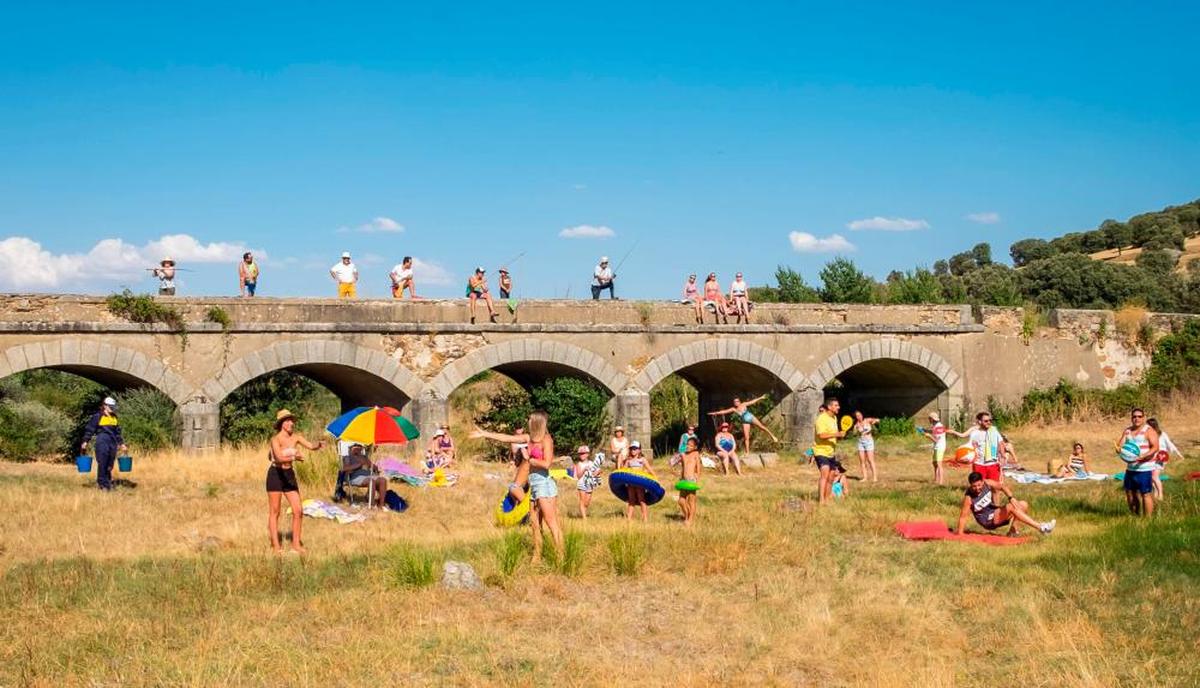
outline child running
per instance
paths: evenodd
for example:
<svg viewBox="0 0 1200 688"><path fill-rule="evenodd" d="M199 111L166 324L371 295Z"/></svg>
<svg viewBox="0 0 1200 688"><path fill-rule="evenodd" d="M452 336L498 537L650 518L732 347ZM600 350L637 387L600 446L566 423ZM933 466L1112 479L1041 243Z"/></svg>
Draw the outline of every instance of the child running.
<svg viewBox="0 0 1200 688"><path fill-rule="evenodd" d="M650 464L642 454L641 446L639 441L635 440L630 443L628 453L623 462L618 464L619 468L643 471L657 480ZM632 520L635 507L640 509L643 522L648 522L648 506L644 487L629 485L627 489L627 504L626 515L627 519Z"/></svg>
<svg viewBox="0 0 1200 688"><path fill-rule="evenodd" d="M585 521L588 517L588 511L594 491L601 485L601 469L606 456L601 452L592 458L590 449L586 444L578 448L574 468L577 479L577 491L581 516Z"/></svg>
<svg viewBox="0 0 1200 688"><path fill-rule="evenodd" d="M698 487L697 482L701 467L700 457L696 440L693 438L688 440L687 451L682 455L680 480L675 486L680 492L678 501L685 525L691 526L694 522L698 507L697 492Z"/></svg>
<svg viewBox="0 0 1200 688"><path fill-rule="evenodd" d="M540 523L536 527L533 540L533 558L535 562L540 558L542 546L542 528L549 530L556 556L561 559L563 548L563 536L557 513L557 487L549 472L555 458L554 441L548 429L548 415L542 411L536 411L529 416L527 424L528 432L520 435L509 435L477 429L470 435L474 438L512 444L528 444L528 476L532 501L536 503ZM531 523L535 520L531 509Z"/></svg>

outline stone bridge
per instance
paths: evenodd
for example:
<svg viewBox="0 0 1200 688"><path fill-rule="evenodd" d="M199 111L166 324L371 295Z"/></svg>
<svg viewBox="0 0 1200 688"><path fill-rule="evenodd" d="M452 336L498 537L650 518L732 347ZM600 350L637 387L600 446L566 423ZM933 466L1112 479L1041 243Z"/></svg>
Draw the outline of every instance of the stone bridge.
<svg viewBox="0 0 1200 688"><path fill-rule="evenodd" d="M810 438L812 417L828 387L846 404L872 415L912 415L935 408L950 414L996 399L1011 402L1033 387L1051 385L1063 377L1084 386L1111 386L1138 378L1149 360L1143 351L1120 343L1112 314L1104 311L1053 311L1045 324L1031 329L1020 309L987 308L974 312L968 306L872 306L775 304L759 305L753 325L694 325L689 307L669 302L527 301L497 324L469 325L465 301L343 301L312 299L161 298L157 301L181 310L187 324L186 337L164 326L133 324L108 312L102 297L0 295L0 378L29 369L52 368L84 376L116 391L139 386L156 387L180 406L183 445L197 450L220 444L220 403L240 385L272 371L289 370L317 381L338 396L344 406L387 404L403 409L425 432L447 419L449 395L482 371L496 370L528 388L558 375L586 379L611 394L610 412L635 439L650 440L650 391L667 376L676 373L698 389L701 413L727 405L734 396L774 395L793 438ZM226 328L205 318L213 307L223 309L231 322ZM1156 327L1165 328L1174 316L1153 316Z"/></svg>

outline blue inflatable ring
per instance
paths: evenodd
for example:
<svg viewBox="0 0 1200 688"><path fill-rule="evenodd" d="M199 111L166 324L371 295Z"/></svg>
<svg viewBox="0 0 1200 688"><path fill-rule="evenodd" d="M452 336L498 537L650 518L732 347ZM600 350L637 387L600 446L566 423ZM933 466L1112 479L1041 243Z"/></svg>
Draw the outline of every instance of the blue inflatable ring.
<svg viewBox="0 0 1200 688"><path fill-rule="evenodd" d="M494 516L497 525L503 527L514 527L524 522L530 512L530 491L526 489L523 500L517 504L510 493L506 493L502 501L496 508Z"/></svg>
<svg viewBox="0 0 1200 688"><path fill-rule="evenodd" d="M609 474L609 487L613 494L623 501L628 502L628 488L631 486L644 488L646 497L646 504L651 505L656 504L664 498L665 494L664 488L655 478L645 471L634 469L617 469Z"/></svg>

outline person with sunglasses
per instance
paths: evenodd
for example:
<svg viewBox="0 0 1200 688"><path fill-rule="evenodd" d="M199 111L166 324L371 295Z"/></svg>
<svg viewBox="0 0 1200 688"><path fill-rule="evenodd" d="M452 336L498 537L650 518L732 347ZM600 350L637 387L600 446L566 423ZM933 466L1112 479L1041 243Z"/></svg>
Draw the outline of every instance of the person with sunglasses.
<svg viewBox="0 0 1200 688"><path fill-rule="evenodd" d="M1158 465L1156 458L1159 451L1159 433L1147 423L1144 409L1136 408L1131 411L1131 424L1123 432L1117 443L1117 454L1126 464L1123 485L1128 507L1131 513L1148 517L1153 515L1155 504L1153 474Z"/></svg>
<svg viewBox="0 0 1200 688"><path fill-rule="evenodd" d="M697 324L703 324L703 303L699 293L699 289L696 281L698 277L694 274L690 274L683 288L681 303L692 304L694 311L694 317Z"/></svg>
<svg viewBox="0 0 1200 688"><path fill-rule="evenodd" d="M739 272L735 276L735 280L730 284L729 299L730 309L737 319L738 324L744 323L749 325L750 309L750 303L748 299L748 286L744 280L743 273Z"/></svg>
<svg viewBox="0 0 1200 688"><path fill-rule="evenodd" d="M1001 468L1004 441L999 429L994 424L990 412L983 411L976 414L976 422L964 434L947 428L946 433L968 439L973 451L971 471L981 474L985 480L1003 483L1003 472Z"/></svg>

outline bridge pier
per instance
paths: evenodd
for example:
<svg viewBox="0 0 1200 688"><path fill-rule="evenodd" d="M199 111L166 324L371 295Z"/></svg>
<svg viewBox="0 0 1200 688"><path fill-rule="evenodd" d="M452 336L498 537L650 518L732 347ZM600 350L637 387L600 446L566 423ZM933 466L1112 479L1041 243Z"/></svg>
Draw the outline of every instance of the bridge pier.
<svg viewBox="0 0 1200 688"><path fill-rule="evenodd" d="M428 443L440 425L449 423L449 409L448 400L430 395L425 395L410 403L413 421L420 432L423 441Z"/></svg>
<svg viewBox="0 0 1200 688"><path fill-rule="evenodd" d="M615 397L616 407L615 419L617 424L624 426L628 438L632 440L636 439L642 443L645 453L652 453L651 443L650 395L639 390L628 389Z"/></svg>
<svg viewBox="0 0 1200 688"><path fill-rule="evenodd" d="M812 446L815 430L815 421L818 410L824 400L824 391L809 385L792 393L792 406L794 437L798 447L802 451Z"/></svg>
<svg viewBox="0 0 1200 688"><path fill-rule="evenodd" d="M186 451L196 451L211 450L219 448L221 439L220 434L220 421L219 404L202 401L198 399L192 399L180 406L180 413L182 421L181 438L181 446Z"/></svg>

